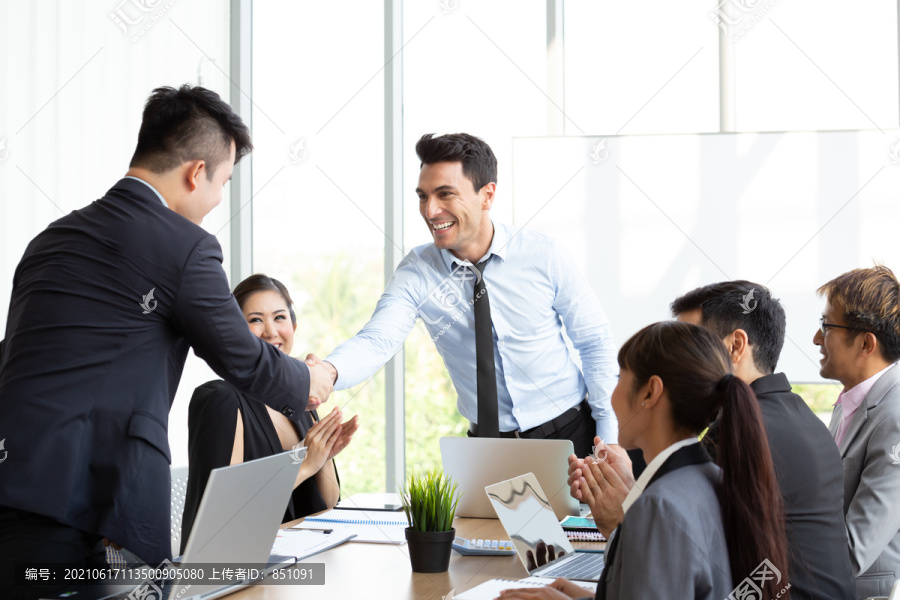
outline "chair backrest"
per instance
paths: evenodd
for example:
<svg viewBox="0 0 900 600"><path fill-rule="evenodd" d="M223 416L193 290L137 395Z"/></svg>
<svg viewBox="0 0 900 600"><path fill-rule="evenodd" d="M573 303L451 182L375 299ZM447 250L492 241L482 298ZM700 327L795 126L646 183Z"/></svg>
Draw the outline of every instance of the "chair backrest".
<svg viewBox="0 0 900 600"><path fill-rule="evenodd" d="M187 465L180 467L172 467L171 472L171 540L172 555L177 557L180 553L182 520L187 487L188 473L189 469Z"/></svg>

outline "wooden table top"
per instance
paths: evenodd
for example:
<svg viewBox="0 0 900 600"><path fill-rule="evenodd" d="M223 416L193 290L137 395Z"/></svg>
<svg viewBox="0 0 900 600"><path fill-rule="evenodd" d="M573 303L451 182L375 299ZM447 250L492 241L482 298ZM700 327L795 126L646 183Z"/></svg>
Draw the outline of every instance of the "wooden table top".
<svg viewBox="0 0 900 600"><path fill-rule="evenodd" d="M325 585L274 585L258 584L228 596L229 600L284 600L302 597L302 600L360 598L368 600L388 599L442 600L452 589L458 594L483 582L495 578L520 579L529 576L517 556L463 556L453 551L448 572L435 574L413 573L410 566L407 544L399 545L350 542L304 560L305 563L325 563ZM504 539L508 537L498 519L456 519L454 524L459 536L471 539ZM574 542L576 549L592 549L605 547L605 543ZM288 527L300 520L284 525Z"/></svg>

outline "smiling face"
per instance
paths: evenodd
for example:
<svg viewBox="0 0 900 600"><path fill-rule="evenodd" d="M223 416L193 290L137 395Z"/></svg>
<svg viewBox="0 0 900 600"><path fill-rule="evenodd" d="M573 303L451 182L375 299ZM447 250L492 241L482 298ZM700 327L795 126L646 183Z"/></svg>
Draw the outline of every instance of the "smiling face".
<svg viewBox="0 0 900 600"><path fill-rule="evenodd" d="M252 333L258 337L282 350L286 355L291 353L296 325L292 323L288 306L284 298L278 292L271 290L265 290L253 294L245 300L242 311Z"/></svg>
<svg viewBox="0 0 900 600"><path fill-rule="evenodd" d="M455 256L475 262L485 254L490 246L493 230L489 215L495 188L495 183L488 183L476 192L472 181L463 174L462 162L439 162L422 166L416 191L420 202L420 213L428 226L437 248L450 250Z"/></svg>
<svg viewBox="0 0 900 600"><path fill-rule="evenodd" d="M854 386L860 379L858 361L858 346L857 341L861 341L859 332L837 327L826 327L826 334L822 334L821 330L817 330L812 341L820 348L821 357L820 364L820 375L824 378L838 380L848 389ZM827 301L823 313L823 319L826 324L846 326L842 311Z"/></svg>

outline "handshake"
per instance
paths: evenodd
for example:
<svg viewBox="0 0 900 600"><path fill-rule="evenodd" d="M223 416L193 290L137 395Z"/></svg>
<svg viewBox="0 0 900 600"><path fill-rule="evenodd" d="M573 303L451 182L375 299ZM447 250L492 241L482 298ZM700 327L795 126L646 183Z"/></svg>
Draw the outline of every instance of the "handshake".
<svg viewBox="0 0 900 600"><path fill-rule="evenodd" d="M305 362L309 370L309 399L306 410L311 411L316 409L329 398L337 378L337 370L331 363L322 360L310 352L306 357Z"/></svg>

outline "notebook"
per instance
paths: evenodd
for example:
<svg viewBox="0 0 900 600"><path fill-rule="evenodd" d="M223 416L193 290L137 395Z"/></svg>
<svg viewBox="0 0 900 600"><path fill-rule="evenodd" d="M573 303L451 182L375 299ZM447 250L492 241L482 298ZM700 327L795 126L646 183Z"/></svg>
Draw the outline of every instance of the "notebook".
<svg viewBox="0 0 900 600"><path fill-rule="evenodd" d="M408 522L404 513L398 513L379 511L353 510L340 510L332 509L318 516L308 517L293 527L299 529L332 529L336 533L355 533L350 542L360 542L402 544L406 542L405 530L408 526Z"/></svg>
<svg viewBox="0 0 900 600"><path fill-rule="evenodd" d="M558 520L568 515L579 516L579 502L570 496L567 480L568 456L574 453L573 443L567 440L445 437L440 439L440 443L443 471L452 477L463 493L456 511L456 517L495 518L494 510L482 491L488 485L530 472L534 473L544 488L550 492L550 502Z"/></svg>
<svg viewBox="0 0 900 600"><path fill-rule="evenodd" d="M532 472L509 480L485 487L485 491L514 547L521 562L530 575L544 577L562 577L578 581L597 581L603 569L603 554L592 552L576 553L555 515L549 500ZM540 542L554 547L557 554L555 559L540 567L529 569L528 552L535 553Z"/></svg>

